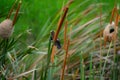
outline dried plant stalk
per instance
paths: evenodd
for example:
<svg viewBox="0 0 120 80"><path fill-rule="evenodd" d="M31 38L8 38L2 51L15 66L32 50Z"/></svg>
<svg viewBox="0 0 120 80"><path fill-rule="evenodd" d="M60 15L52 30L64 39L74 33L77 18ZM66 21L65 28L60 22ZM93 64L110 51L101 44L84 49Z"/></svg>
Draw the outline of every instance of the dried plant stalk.
<svg viewBox="0 0 120 80"><path fill-rule="evenodd" d="M64 76L66 64L68 52L68 49L70 42L68 39L66 50L66 53L64 59L62 71L61 79L59 80L64 80Z"/></svg>
<svg viewBox="0 0 120 80"><path fill-rule="evenodd" d="M69 7L69 6L73 1L74 0L70 0L66 6L64 7L64 11L63 15L60 19L58 23L58 25L57 30L53 39L54 43L54 45L56 41L58 37L58 35L61 29L63 23L67 14ZM56 53L53 53L51 54L51 61L54 62L53 60L55 59L53 59L52 58L54 58L54 55ZM55 45L53 46L52 51L53 51Z"/></svg>
<svg viewBox="0 0 120 80"><path fill-rule="evenodd" d="M115 22L115 28L116 32L115 30L114 41L114 60L115 58L116 54L115 56L116 52L116 42L118 30L118 26L119 18L118 12L117 11Z"/></svg>
<svg viewBox="0 0 120 80"><path fill-rule="evenodd" d="M68 22L66 21L64 29L64 48L66 51L66 46L67 36L67 32Z"/></svg>
<svg viewBox="0 0 120 80"><path fill-rule="evenodd" d="M22 3L21 0L20 1L18 5L18 9L17 7L16 13L13 20L13 24L11 25L14 25L16 21L18 15L19 9L20 11L21 3Z"/></svg>
<svg viewBox="0 0 120 80"><path fill-rule="evenodd" d="M112 11L112 14L110 20L110 24L111 24L115 15L115 13L117 10L117 8L115 6Z"/></svg>
<svg viewBox="0 0 120 80"><path fill-rule="evenodd" d="M14 8L17 1L18 0L16 0L13 5L9 12L9 13L7 17L7 19L9 19L12 13Z"/></svg>
<svg viewBox="0 0 120 80"><path fill-rule="evenodd" d="M56 52L56 47L57 46L53 45L51 57L51 61L53 64L54 60L54 56Z"/></svg>
<svg viewBox="0 0 120 80"><path fill-rule="evenodd" d="M63 15L58 24L58 27L54 37L54 43L56 41L59 33L61 29L63 23L68 11L68 7L65 7L65 10Z"/></svg>
<svg viewBox="0 0 120 80"><path fill-rule="evenodd" d="M70 0L66 6L64 8L64 12L62 17L59 21L58 23L58 27L54 37L54 41L56 41L59 33L61 29L61 28L66 16L70 5L73 1L74 0Z"/></svg>
<svg viewBox="0 0 120 80"><path fill-rule="evenodd" d="M116 14L115 26L116 27L118 27L119 17L119 16L120 15Z"/></svg>

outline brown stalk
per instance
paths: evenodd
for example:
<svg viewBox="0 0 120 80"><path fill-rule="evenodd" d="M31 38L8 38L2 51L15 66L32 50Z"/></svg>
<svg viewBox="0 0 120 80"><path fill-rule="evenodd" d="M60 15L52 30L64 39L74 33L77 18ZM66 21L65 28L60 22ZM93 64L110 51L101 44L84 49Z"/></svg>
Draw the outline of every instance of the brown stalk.
<svg viewBox="0 0 120 80"><path fill-rule="evenodd" d="M61 28L66 16L70 5L73 1L74 0L70 0L66 6L64 8L64 12L62 17L59 21L58 23L58 27L54 37L54 41L56 41L59 33L61 29Z"/></svg>
<svg viewBox="0 0 120 80"><path fill-rule="evenodd" d="M67 14L69 7L69 6L73 1L74 0L70 0L66 6L64 7L64 11L63 15L59 21L58 23L57 32L56 30L55 35L53 39L54 43L55 43L58 37L58 35L61 29L63 23ZM51 55L51 61L54 62L54 58L53 60L55 54L53 50L54 50L54 46L55 46L54 44L52 49L53 53Z"/></svg>
<svg viewBox="0 0 120 80"><path fill-rule="evenodd" d="M56 47L57 46L53 45L51 57L51 61L53 64L54 60L54 56L56 51Z"/></svg>
<svg viewBox="0 0 120 80"><path fill-rule="evenodd" d="M64 29L64 48L66 51L66 46L67 36L67 32L68 22L66 21Z"/></svg>
<svg viewBox="0 0 120 80"><path fill-rule="evenodd" d="M58 24L58 27L54 37L53 41L56 42L58 35L62 26L64 20L68 11L68 8L66 7L63 15ZM55 50L55 45L53 45L51 57L51 61L53 64L54 60Z"/></svg>
<svg viewBox="0 0 120 80"><path fill-rule="evenodd" d="M16 0L12 6L12 7L9 12L7 18L8 19L9 19L12 13L14 8L17 1L18 0Z"/></svg>
<svg viewBox="0 0 120 80"><path fill-rule="evenodd" d="M120 19L120 14L119 16L119 21Z"/></svg>
<svg viewBox="0 0 120 80"><path fill-rule="evenodd" d="M13 25L12 23L13 27L15 23L18 15L18 13L20 9L21 3L22 3L21 0L20 1L18 5L18 9L17 7L16 13L13 20Z"/></svg>
<svg viewBox="0 0 120 80"><path fill-rule="evenodd" d="M120 15L116 14L115 26L118 27L119 17L119 16Z"/></svg>
<svg viewBox="0 0 120 80"><path fill-rule="evenodd" d="M114 7L112 11L112 14L110 20L110 24L111 24L114 17L116 11L116 7Z"/></svg>
<svg viewBox="0 0 120 80"><path fill-rule="evenodd" d="M119 18L118 12L116 10L116 15L115 24L115 28L116 32L115 30L114 41L114 59L116 55L115 56L116 52L116 44L117 32L116 33L117 30Z"/></svg>
<svg viewBox="0 0 120 80"><path fill-rule="evenodd" d="M68 11L68 7L65 7L64 13L58 24L58 27L53 40L54 40L54 43L56 41L59 33L61 29L63 23Z"/></svg>
<svg viewBox="0 0 120 80"><path fill-rule="evenodd" d="M66 64L68 52L68 49L70 42L68 39L66 50L66 53L64 59L62 71L61 79L59 80L64 80L64 75Z"/></svg>

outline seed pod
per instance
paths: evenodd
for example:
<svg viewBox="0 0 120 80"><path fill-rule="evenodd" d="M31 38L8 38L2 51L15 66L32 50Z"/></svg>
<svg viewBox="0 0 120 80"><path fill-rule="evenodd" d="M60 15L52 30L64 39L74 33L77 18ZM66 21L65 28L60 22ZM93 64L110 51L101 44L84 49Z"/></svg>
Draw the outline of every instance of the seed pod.
<svg viewBox="0 0 120 80"><path fill-rule="evenodd" d="M4 21L0 23L0 37L5 38L9 38L11 35L13 31L13 25L11 24L13 24L12 20L8 19L4 20Z"/></svg>
<svg viewBox="0 0 120 80"><path fill-rule="evenodd" d="M112 41L116 39L117 29L117 27L116 27L114 22L111 23L113 24L108 24L105 28L103 32L103 35L104 39L108 39L105 41Z"/></svg>

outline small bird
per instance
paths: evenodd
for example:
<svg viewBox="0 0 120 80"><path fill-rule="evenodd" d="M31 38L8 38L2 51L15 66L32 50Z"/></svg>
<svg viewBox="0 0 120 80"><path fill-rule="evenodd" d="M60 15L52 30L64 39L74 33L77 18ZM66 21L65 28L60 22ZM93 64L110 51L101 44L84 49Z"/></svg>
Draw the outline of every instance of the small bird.
<svg viewBox="0 0 120 80"><path fill-rule="evenodd" d="M56 47L57 45L58 50L59 49L61 48L61 44L59 39L57 39L54 44ZM53 40L55 33L56 32L52 31L49 33L51 34L50 39Z"/></svg>

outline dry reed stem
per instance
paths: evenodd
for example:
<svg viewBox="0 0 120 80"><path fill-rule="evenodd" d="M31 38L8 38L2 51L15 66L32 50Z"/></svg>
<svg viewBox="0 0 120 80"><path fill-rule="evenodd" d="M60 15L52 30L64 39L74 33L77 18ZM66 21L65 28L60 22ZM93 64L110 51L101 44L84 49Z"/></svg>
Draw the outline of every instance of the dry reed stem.
<svg viewBox="0 0 120 80"><path fill-rule="evenodd" d="M120 14L119 16L119 21L120 19Z"/></svg>
<svg viewBox="0 0 120 80"><path fill-rule="evenodd" d="M64 12L62 17L59 21L58 23L58 27L53 40L56 41L59 33L61 29L61 28L66 16L70 5L73 1L74 0L70 0L66 6L64 8Z"/></svg>
<svg viewBox="0 0 120 80"><path fill-rule="evenodd" d="M68 22L66 21L64 29L64 48L66 51L66 46L67 36L67 32Z"/></svg>
<svg viewBox="0 0 120 80"><path fill-rule="evenodd" d="M116 14L115 26L118 27L119 17L119 16L120 15Z"/></svg>
<svg viewBox="0 0 120 80"><path fill-rule="evenodd" d="M64 80L64 76L66 63L67 59L68 51L68 49L70 42L68 39L66 50L66 53L64 59L62 71L61 79L59 80Z"/></svg>
<svg viewBox="0 0 120 80"><path fill-rule="evenodd" d="M15 23L18 15L18 13L20 9L22 1L20 0L18 6L18 7L16 11L16 13L13 20L13 25L12 23L13 27Z"/></svg>
<svg viewBox="0 0 120 80"><path fill-rule="evenodd" d="M54 43L56 42L58 35L61 29L61 28L66 16L70 5L73 1L74 0L70 0L66 6L64 7L64 11L63 15L60 19L58 23L57 32L56 30L55 35L53 39ZM53 45L52 51L53 53L51 55L51 61L54 62L54 58L53 60L55 54L53 50L54 50L54 46L56 45Z"/></svg>
<svg viewBox="0 0 120 80"><path fill-rule="evenodd" d="M68 7L65 7L65 10L63 15L61 19L59 20L58 27L53 40L54 40L54 43L56 41L59 33L61 29L63 23L68 11Z"/></svg>
<svg viewBox="0 0 120 80"><path fill-rule="evenodd" d="M51 57L51 62L54 63L54 56L56 52L56 47L57 46L53 45Z"/></svg>
<svg viewBox="0 0 120 80"><path fill-rule="evenodd" d="M110 20L110 24L111 24L114 17L116 11L116 7L114 7L112 11L112 14Z"/></svg>
<svg viewBox="0 0 120 80"><path fill-rule="evenodd" d="M12 6L12 7L9 12L7 18L8 19L9 19L12 13L14 8L17 1L18 0L16 0Z"/></svg>
<svg viewBox="0 0 120 80"><path fill-rule="evenodd" d="M116 50L116 42L118 29L118 25L119 19L118 10L116 8L116 13L117 11L116 15L115 24L115 29L114 42L114 56L115 58Z"/></svg>

